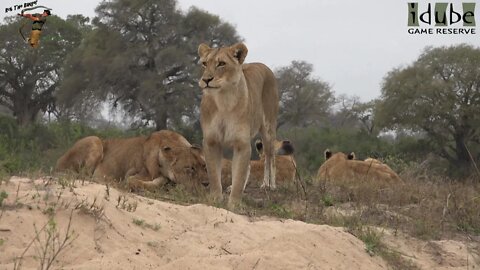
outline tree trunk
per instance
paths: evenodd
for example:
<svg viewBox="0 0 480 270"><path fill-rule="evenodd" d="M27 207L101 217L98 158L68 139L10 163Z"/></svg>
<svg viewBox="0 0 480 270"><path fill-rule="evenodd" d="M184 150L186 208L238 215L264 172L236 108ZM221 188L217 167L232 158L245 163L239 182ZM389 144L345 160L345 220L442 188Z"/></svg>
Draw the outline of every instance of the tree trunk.
<svg viewBox="0 0 480 270"><path fill-rule="evenodd" d="M23 127L28 126L34 123L38 114L39 110L30 107L24 106L23 106L19 108L15 108L15 114L16 120L19 125Z"/></svg>
<svg viewBox="0 0 480 270"><path fill-rule="evenodd" d="M37 115L39 111L38 106L35 106L35 102L30 99L29 97L31 93L27 88L16 89L16 93L13 104L13 108L14 115L18 124L23 127L30 125L35 122Z"/></svg>
<svg viewBox="0 0 480 270"><path fill-rule="evenodd" d="M157 131L165 129L167 129L167 127L168 113L164 110L160 111L162 112L158 111L157 112L155 120L155 127Z"/></svg>
<svg viewBox="0 0 480 270"><path fill-rule="evenodd" d="M471 170L471 160L466 146L465 137L463 133L464 132L459 132L454 136L455 142L455 151L457 162L458 167L459 171L464 171L467 175Z"/></svg>

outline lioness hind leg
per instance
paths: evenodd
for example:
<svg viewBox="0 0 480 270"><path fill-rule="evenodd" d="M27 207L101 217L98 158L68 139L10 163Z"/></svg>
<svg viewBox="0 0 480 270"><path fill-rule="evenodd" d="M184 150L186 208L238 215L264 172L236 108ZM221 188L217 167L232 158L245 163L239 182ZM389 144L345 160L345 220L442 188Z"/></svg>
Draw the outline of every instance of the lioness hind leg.
<svg viewBox="0 0 480 270"><path fill-rule="evenodd" d="M85 162L85 165L84 165L86 172L90 177L94 175L93 174L97 166L101 161L103 157L103 149L96 149L96 151L89 154Z"/></svg>
<svg viewBox="0 0 480 270"><path fill-rule="evenodd" d="M264 165L264 177L263 181L262 188L267 187L271 189L276 189L276 171L274 151L275 151L274 147L274 143L276 138L276 131L269 126L261 130L262 136L262 140L264 143L265 162Z"/></svg>

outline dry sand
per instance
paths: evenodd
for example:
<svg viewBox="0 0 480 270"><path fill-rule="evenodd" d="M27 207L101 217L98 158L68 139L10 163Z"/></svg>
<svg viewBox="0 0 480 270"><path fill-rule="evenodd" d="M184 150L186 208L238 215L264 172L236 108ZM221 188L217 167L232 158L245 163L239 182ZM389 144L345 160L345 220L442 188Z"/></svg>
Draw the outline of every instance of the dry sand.
<svg viewBox="0 0 480 270"><path fill-rule="evenodd" d="M379 256L370 256L365 250L365 244L341 228L309 224L298 221L267 218L253 220L226 210L204 205L182 206L149 199L110 188L108 192L105 186L94 183L77 181L74 188L63 188L52 181L28 179L13 177L9 182L0 186L0 190L7 190L6 210L0 220L0 260L0 269L13 269L14 259L23 252L35 236L34 224L39 229L49 220L49 213L55 213L56 229L63 238L72 212L73 243L59 253L52 269L238 269L386 269L387 265ZM429 269L439 266L444 270L450 266L445 260L456 261L452 268L466 269L465 255L469 250L465 247L458 252L454 247L451 251L442 244L443 250L450 255L439 263L438 254L423 252L426 258L417 260L422 268ZM45 232L40 232L41 245L36 241L27 251L22 261L22 269L38 269L41 246L45 244ZM401 243L402 252L408 252L408 240ZM422 258L417 251L412 251L417 258ZM470 258L470 267L474 264Z"/></svg>

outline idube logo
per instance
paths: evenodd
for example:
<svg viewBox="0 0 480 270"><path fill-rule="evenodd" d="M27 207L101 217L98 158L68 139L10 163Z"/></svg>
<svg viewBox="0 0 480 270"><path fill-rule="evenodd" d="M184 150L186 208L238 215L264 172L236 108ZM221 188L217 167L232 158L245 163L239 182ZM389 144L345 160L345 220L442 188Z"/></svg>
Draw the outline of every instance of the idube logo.
<svg viewBox="0 0 480 270"><path fill-rule="evenodd" d="M455 35L476 34L475 9L476 3L462 3L462 5L442 2L442 3L427 4L415 2L408 3L408 34L441 34L445 35L453 34Z"/></svg>

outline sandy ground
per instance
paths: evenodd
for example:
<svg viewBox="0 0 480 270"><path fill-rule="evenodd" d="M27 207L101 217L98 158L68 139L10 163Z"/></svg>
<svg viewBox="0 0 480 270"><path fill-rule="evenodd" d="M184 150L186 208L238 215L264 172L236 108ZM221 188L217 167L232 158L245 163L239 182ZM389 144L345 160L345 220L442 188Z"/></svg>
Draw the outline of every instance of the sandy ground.
<svg viewBox="0 0 480 270"><path fill-rule="evenodd" d="M455 269L461 270L480 269L480 242L471 240L461 241L454 240L422 241L398 232L395 237L393 232L388 230L383 230L383 241L394 250L400 253L405 258L412 262L421 269L434 269L438 270Z"/></svg>
<svg viewBox="0 0 480 270"><path fill-rule="evenodd" d="M42 249L46 246L48 233L39 230L49 221L49 216L53 216L55 223L47 226L60 241L64 239L71 216L70 238L71 244L62 249L54 261L52 269L388 269L387 265L379 256L370 256L365 250L365 244L342 229L323 225L313 225L298 221L263 218L252 220L223 209L202 205L182 206L154 200L123 192L94 183L76 181L75 187L63 187L41 179L33 181L29 179L13 177L9 182L0 186L0 190L6 190L8 194L5 210L0 220L0 269L13 269L15 259L26 250L22 260L22 269L39 269L42 256ZM432 244L386 235L391 238L389 242L424 269L480 269L474 261L477 253L461 242L440 242ZM34 241L37 230L39 240ZM59 242L55 246L58 251Z"/></svg>

